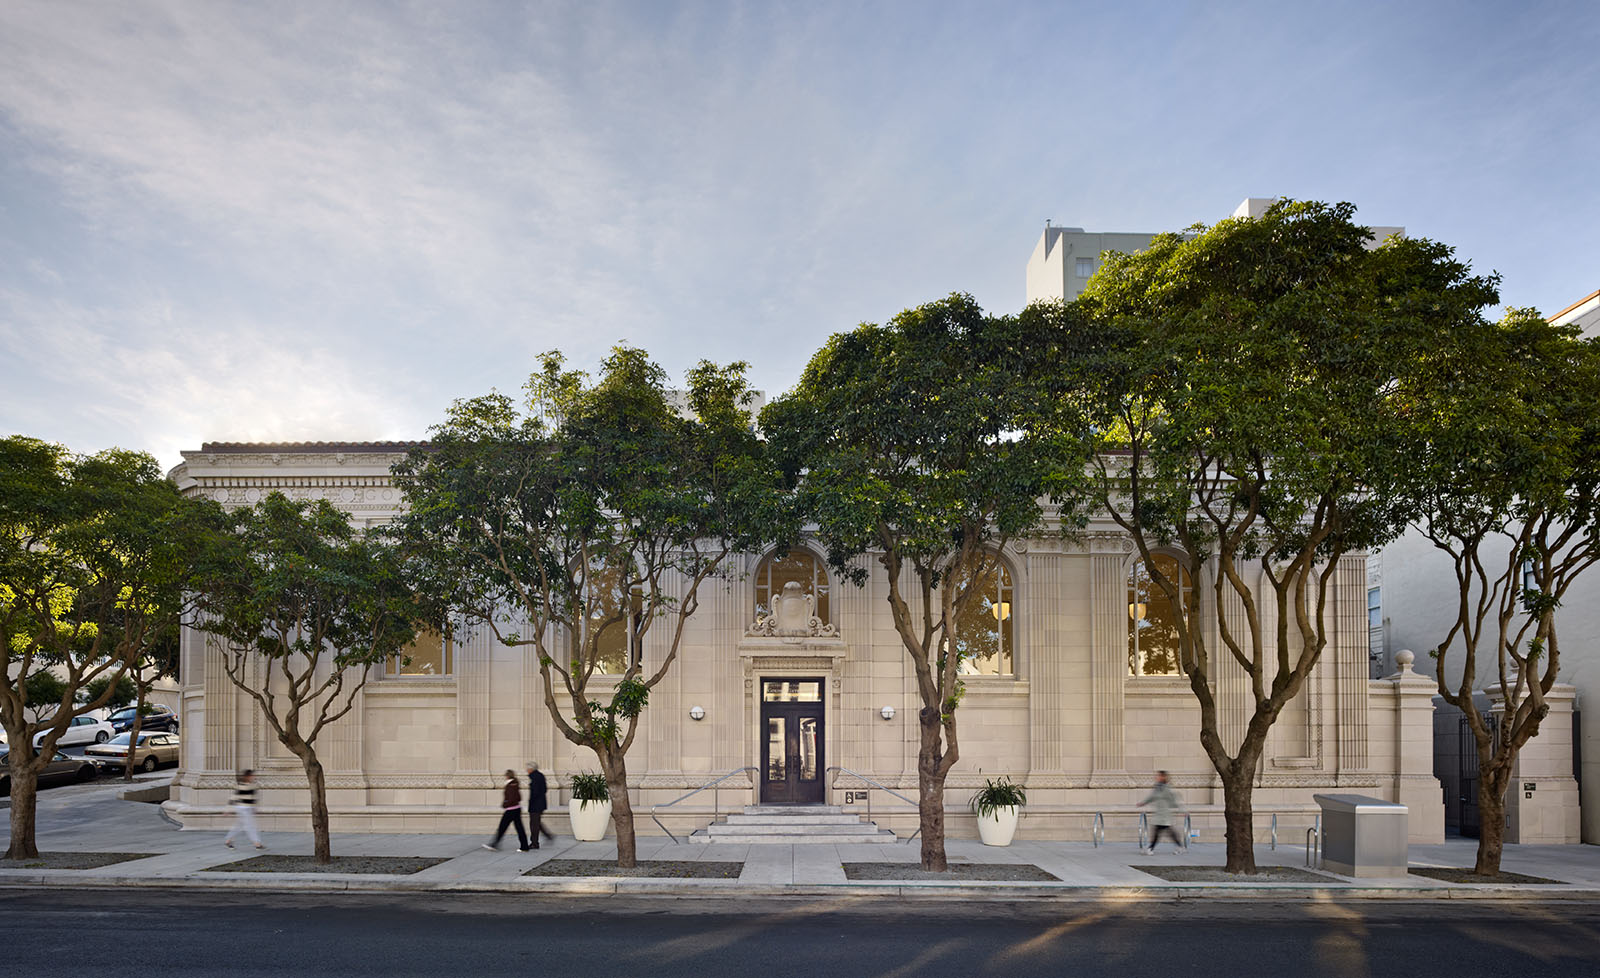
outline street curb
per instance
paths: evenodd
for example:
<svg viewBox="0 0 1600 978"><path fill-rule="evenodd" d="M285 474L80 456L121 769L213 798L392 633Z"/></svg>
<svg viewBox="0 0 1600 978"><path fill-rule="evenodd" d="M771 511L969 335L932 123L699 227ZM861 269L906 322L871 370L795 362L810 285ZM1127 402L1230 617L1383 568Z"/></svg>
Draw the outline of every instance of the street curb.
<svg viewBox="0 0 1600 978"><path fill-rule="evenodd" d="M184 877L84 876L82 870L48 870L31 872L0 872L0 888L112 888L226 890L321 893L480 893L589 896L652 896L682 898L893 898L904 901L1031 901L1131 903L1209 900L1307 902L1372 901L1378 902L1501 901L1579 903L1600 903L1600 892L1563 886L1330 887L1317 885L1231 886L1208 885L1130 886L1059 885L866 882L786 884L744 884L734 880L686 881L669 879L567 878L520 878L507 881L432 881L331 874L199 873Z"/></svg>

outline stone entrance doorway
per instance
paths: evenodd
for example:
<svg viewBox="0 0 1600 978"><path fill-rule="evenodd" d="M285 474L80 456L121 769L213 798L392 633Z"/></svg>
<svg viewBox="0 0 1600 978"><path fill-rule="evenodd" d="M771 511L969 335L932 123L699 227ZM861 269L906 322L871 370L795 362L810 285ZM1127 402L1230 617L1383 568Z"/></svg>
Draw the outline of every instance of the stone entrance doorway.
<svg viewBox="0 0 1600 978"><path fill-rule="evenodd" d="M822 699L823 680L819 678L763 678L761 710L762 747L760 800L764 804L822 804L824 797L825 753L824 705Z"/></svg>

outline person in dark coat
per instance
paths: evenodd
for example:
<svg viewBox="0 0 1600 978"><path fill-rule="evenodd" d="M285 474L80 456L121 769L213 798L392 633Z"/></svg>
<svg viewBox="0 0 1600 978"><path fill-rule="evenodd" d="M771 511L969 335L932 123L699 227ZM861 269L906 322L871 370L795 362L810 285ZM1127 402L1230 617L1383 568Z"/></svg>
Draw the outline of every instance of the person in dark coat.
<svg viewBox="0 0 1600 978"><path fill-rule="evenodd" d="M514 826L519 840L519 851L527 852L529 848L521 817L521 800L519 782L514 772L508 768L505 772L506 781L502 803L502 816L496 833L491 843L483 844L485 849L496 850L508 827Z"/></svg>
<svg viewBox="0 0 1600 978"><path fill-rule="evenodd" d="M530 848L540 848L540 836L553 840L555 835L542 825L542 816L547 807L547 785L545 777L539 770L536 762L528 762L527 769L529 784L528 813Z"/></svg>

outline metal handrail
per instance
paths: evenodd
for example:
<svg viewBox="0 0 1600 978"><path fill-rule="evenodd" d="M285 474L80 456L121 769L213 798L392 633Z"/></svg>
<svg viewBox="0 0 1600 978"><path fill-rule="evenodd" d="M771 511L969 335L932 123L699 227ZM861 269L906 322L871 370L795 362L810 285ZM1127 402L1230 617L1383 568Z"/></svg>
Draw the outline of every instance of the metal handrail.
<svg viewBox="0 0 1600 978"><path fill-rule="evenodd" d="M921 808L916 801L874 780L849 769L838 766L826 767L826 773L838 772L849 775L863 782L886 792L915 807ZM869 790L867 798L867 814L868 822L872 821L871 811L872 797ZM908 844L920 833L921 826L919 821L919 826L912 834L902 841Z"/></svg>
<svg viewBox="0 0 1600 978"><path fill-rule="evenodd" d="M1314 855L1320 856L1321 845L1320 814L1314 817L1313 825L1307 828L1305 840L1305 865L1309 868L1318 868L1319 859L1314 859Z"/></svg>
<svg viewBox="0 0 1600 978"><path fill-rule="evenodd" d="M1104 841L1105 830L1104 823L1104 814L1101 812L1097 812L1094 817L1091 830L1094 846L1099 847Z"/></svg>
<svg viewBox="0 0 1600 978"><path fill-rule="evenodd" d="M698 793L714 786L725 780L741 773L759 771L759 767L747 766L735 769L668 802L653 806L650 813L651 817L662 830L676 845L680 842L660 820L657 816L658 809L670 807ZM714 793L714 808L713 821L720 817L720 793Z"/></svg>

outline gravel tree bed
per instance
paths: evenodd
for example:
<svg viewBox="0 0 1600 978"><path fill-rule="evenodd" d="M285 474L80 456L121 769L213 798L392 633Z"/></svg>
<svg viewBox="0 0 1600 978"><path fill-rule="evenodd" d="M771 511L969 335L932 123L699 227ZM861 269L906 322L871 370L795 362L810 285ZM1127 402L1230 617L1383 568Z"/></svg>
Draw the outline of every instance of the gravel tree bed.
<svg viewBox="0 0 1600 978"><path fill-rule="evenodd" d="M1434 867L1414 867L1409 870L1409 874L1452 883L1473 884L1553 885L1567 885L1565 881L1503 871L1493 875L1479 875L1466 868Z"/></svg>
<svg viewBox="0 0 1600 978"><path fill-rule="evenodd" d="M92 852L42 852L37 859L11 860L0 859L0 869L63 869L78 870L93 869L162 854L159 853Z"/></svg>
<svg viewBox="0 0 1600 978"><path fill-rule="evenodd" d="M1014 863L951 863L947 872L924 871L917 863L893 862L845 862L843 866L847 879L874 881L946 881L955 882L974 881L997 882L1060 882L1058 877L1032 864Z"/></svg>
<svg viewBox="0 0 1600 978"><path fill-rule="evenodd" d="M1261 866L1255 874L1239 874L1231 873L1220 867L1173 865L1136 865L1131 868L1170 882L1233 883L1267 883L1290 882L1341 883L1339 879L1324 874L1288 866Z"/></svg>
<svg viewBox="0 0 1600 978"><path fill-rule="evenodd" d="M208 867L205 872L311 873L410 875L448 860L444 857L380 856L334 856L331 863L319 864L312 855L266 854L239 861Z"/></svg>
<svg viewBox="0 0 1600 978"><path fill-rule="evenodd" d="M635 867L626 869L617 867L614 862L589 859L552 859L525 872L524 876L547 877L634 877L659 878L737 879L742 874L743 862L640 860Z"/></svg>

